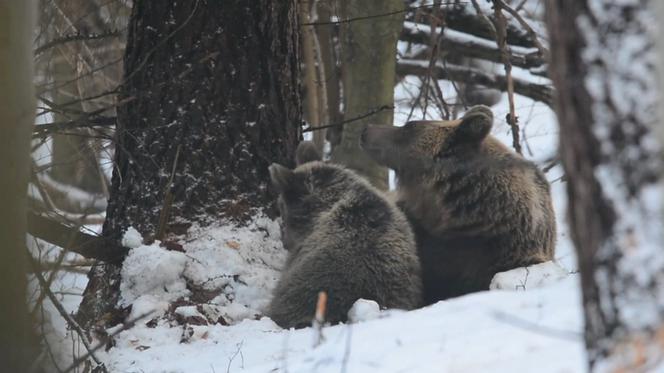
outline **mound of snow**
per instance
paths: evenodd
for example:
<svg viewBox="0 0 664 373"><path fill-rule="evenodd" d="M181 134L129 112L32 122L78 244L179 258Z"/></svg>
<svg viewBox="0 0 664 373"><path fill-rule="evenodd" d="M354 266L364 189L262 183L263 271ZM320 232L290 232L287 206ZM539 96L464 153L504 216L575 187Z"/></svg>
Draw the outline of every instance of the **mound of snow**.
<svg viewBox="0 0 664 373"><path fill-rule="evenodd" d="M123 246L132 247L123 265L121 288L121 306L132 306L131 319L155 311L150 317L163 316L170 310L168 317L186 323L193 319L197 323L210 323L233 324L247 318L259 318L270 300L272 290L276 284L286 255L280 240L280 231L278 223L260 214L248 226L240 227L233 224L226 224L204 228L196 226L190 229L184 242L175 242L164 245L181 251L171 251L161 245L158 241L151 245L142 245L142 235L133 228L128 229L123 238ZM193 314L184 315L185 310Z"/></svg>
<svg viewBox="0 0 664 373"><path fill-rule="evenodd" d="M137 248L143 244L143 239L140 233L133 227L129 227L125 232L122 238L121 242L122 246L129 248Z"/></svg>
<svg viewBox="0 0 664 373"><path fill-rule="evenodd" d="M490 286L491 290L503 289L510 290L528 290L549 285L569 276L569 272L554 261L546 262L527 267L521 267L509 271L498 273L493 277Z"/></svg>
<svg viewBox="0 0 664 373"><path fill-rule="evenodd" d="M349 322L358 322L372 320L378 318L380 315L380 308L377 302L370 300L363 299L361 298L356 301L348 312L348 316Z"/></svg>
<svg viewBox="0 0 664 373"><path fill-rule="evenodd" d="M122 278L120 287L121 295L121 305L127 306L142 296L150 295L149 300L170 302L189 294L185 280L182 276L188 259L183 253L165 250L156 243L152 245L143 245L131 250L124 262L121 274ZM144 298L144 302L148 299Z"/></svg>

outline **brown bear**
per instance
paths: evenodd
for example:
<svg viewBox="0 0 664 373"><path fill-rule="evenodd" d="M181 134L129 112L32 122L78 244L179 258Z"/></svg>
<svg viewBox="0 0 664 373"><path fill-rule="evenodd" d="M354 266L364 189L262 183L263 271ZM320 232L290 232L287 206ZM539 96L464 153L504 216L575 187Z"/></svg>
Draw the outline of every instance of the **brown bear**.
<svg viewBox="0 0 664 373"><path fill-rule="evenodd" d="M328 295L326 320L332 323L346 321L349 309L358 298L372 299L385 308L413 309L422 305L422 286L421 271L414 236L409 223L403 213L365 180L342 166L320 162L320 156L311 142L302 142L296 152L297 167L293 170L274 163L269 169L273 185L280 195L278 202L282 220L282 241L289 254L280 279L275 289L266 314L284 328L307 326L313 320L318 291L325 291Z"/></svg>
<svg viewBox="0 0 664 373"><path fill-rule="evenodd" d="M406 214L415 232L423 273L425 303L432 303L439 300L487 289L493 276L498 272L553 259L556 233L556 226L549 185L542 172L531 162L526 160L489 134L493 121L493 114L487 106L474 106L461 119L450 121L412 121L402 127L368 126L361 135L361 146L377 162L395 170L398 185L396 199L397 204Z"/></svg>

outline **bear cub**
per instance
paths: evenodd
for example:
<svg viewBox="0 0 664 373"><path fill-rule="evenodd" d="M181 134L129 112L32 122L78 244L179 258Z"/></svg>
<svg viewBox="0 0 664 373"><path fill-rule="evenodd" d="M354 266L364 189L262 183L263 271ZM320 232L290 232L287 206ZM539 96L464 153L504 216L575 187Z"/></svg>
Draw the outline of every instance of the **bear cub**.
<svg viewBox="0 0 664 373"><path fill-rule="evenodd" d="M541 171L531 162L526 160L489 134L493 121L493 114L487 106L474 106L461 119L449 121L411 121L402 127L368 126L361 135L361 147L377 162L394 170L398 181L396 201L398 206L405 212L415 232L423 273L425 303L429 304L439 300L487 289L494 274L518 267L530 265L553 259L556 233L556 226L548 182Z"/></svg>
<svg viewBox="0 0 664 373"><path fill-rule="evenodd" d="M387 308L414 309L422 304L422 283L414 236L407 220L401 211L366 181L352 171L337 165L320 162L321 158L312 142L301 142L296 153L297 167L293 170L278 164L272 164L269 169L273 185L279 193L278 204L282 220L282 241L289 254L280 279L273 293L273 297L266 314L283 328L308 326L313 320L318 291L326 291L328 296L326 320L335 323L346 321L348 311L358 298L372 299Z"/></svg>

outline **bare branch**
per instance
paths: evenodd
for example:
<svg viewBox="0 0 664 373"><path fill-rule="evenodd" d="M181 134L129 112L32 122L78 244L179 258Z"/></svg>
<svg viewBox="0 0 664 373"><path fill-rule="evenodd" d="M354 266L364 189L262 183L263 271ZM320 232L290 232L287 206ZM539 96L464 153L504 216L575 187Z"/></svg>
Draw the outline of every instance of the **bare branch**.
<svg viewBox="0 0 664 373"><path fill-rule="evenodd" d="M486 60L499 63L503 62L500 49L496 47L495 42L487 39L466 35L454 30L445 29L440 37L441 41L441 51L448 53ZM545 75L546 71L545 66L546 62L536 49L529 49L518 47L512 49L509 54L509 60L515 66L525 69L533 69L531 73L539 75ZM431 31L430 26L406 21L399 40L420 44L427 44L430 38Z"/></svg>
<svg viewBox="0 0 664 373"><path fill-rule="evenodd" d="M114 240L100 236L96 236L81 232L76 228L72 227L49 218L44 217L33 212L28 212L28 233L38 238L65 249L79 254L90 259L95 259L111 263L121 263L129 249L120 245Z"/></svg>
<svg viewBox="0 0 664 373"><path fill-rule="evenodd" d="M509 113L506 119L511 129L514 150L521 155L522 151L519 136L519 132L518 119L515 112L514 93L514 86L512 74L512 67L509 56L510 54L506 39L506 26L507 22L502 12L504 4L499 0L494 0L494 21L496 32L496 42L501 54L501 58L504 65L506 80L506 88L508 95L509 109Z"/></svg>
<svg viewBox="0 0 664 373"><path fill-rule="evenodd" d="M504 91L506 88L506 77L503 75L496 75L487 73L479 69L470 67L465 67L449 64L443 65L439 62L433 70L433 75L439 79L462 82L469 84L475 84ZM549 86L513 78L514 92L532 99L546 104L552 106L552 101L553 89ZM424 61L403 59L397 62L397 73L401 75L423 75L427 73L428 67L428 63Z"/></svg>
<svg viewBox="0 0 664 373"><path fill-rule="evenodd" d="M526 31L529 37L538 49L543 57L546 58L549 54L548 49L543 46L534 30L532 28L518 13L518 12L510 7L501 0L494 0L494 5L497 10L503 9L513 16Z"/></svg>
<svg viewBox="0 0 664 373"><path fill-rule="evenodd" d="M49 285L41 274L39 267L35 259L29 256L29 260L33 268L34 274L38 281L42 290L46 295L59 313L65 320L71 329L77 333L82 343L88 352L89 356L94 360L96 364L102 368L101 372L107 372L103 363L94 353L93 349L90 345L87 336L84 331L80 326L66 310L59 300L55 296L50 289Z"/></svg>
<svg viewBox="0 0 664 373"><path fill-rule="evenodd" d="M63 36L50 41L38 47L34 50L34 54L37 55L49 49L57 46L63 44L71 42L80 41L94 40L121 36L123 31L117 30L113 30L100 33L95 33L87 34L77 33Z"/></svg>

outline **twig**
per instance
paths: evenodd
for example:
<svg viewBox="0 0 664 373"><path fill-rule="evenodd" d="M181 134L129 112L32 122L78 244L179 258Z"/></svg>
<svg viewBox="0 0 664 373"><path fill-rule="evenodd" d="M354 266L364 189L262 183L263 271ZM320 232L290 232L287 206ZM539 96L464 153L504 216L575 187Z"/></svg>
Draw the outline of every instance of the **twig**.
<svg viewBox="0 0 664 373"><path fill-rule="evenodd" d="M105 346L107 344L104 342L99 342L95 347L88 351L83 355L76 359L63 373L67 373L77 368L80 364L88 359L91 355ZM107 336L107 340L131 328L139 321L143 319L152 314L155 310L150 310L150 311L140 315L133 319L129 320L123 324L123 326L117 330Z"/></svg>
<svg viewBox="0 0 664 373"><path fill-rule="evenodd" d="M123 33L119 30L106 31L108 32L86 34L78 33L63 36L50 41L35 49L33 54L38 55L46 50L58 45L70 42L88 40L94 40L106 38L111 37L116 37L121 35Z"/></svg>
<svg viewBox="0 0 664 373"><path fill-rule="evenodd" d="M496 42L500 50L504 66L507 86L507 90L509 106L509 113L506 119L508 124L510 125L514 148L517 153L522 154L522 151L519 136L518 118L516 117L514 99L514 84L511 71L513 70L509 56L509 48L506 41L506 24L507 22L502 12L503 4L501 0L493 0L494 4L494 9L496 36Z"/></svg>
<svg viewBox="0 0 664 373"><path fill-rule="evenodd" d="M49 274L48 279L46 279L46 288L50 289L51 284L53 283L64 258L66 254L66 251L62 250L59 254L54 263L52 269ZM35 302L35 306L30 313L34 315L38 309L41 305L44 299L47 295L43 288ZM40 275L42 270L44 269L40 269Z"/></svg>
<svg viewBox="0 0 664 373"><path fill-rule="evenodd" d="M43 321L39 323L42 336L42 339L46 347L46 350L51 360L52 365L59 373L63 372L57 363L57 359L53 353L52 348L48 340L45 328L44 327L45 322ZM41 317L41 321L46 319L43 304L40 304L39 307ZM40 366L34 363L32 369L28 372L31 373L40 372Z"/></svg>
<svg viewBox="0 0 664 373"><path fill-rule="evenodd" d="M543 326L507 313L500 311L494 311L493 314L496 319L506 322L514 326L550 337L563 339L578 342L582 342L582 334L578 332L573 331L561 330L545 326Z"/></svg>
<svg viewBox="0 0 664 373"><path fill-rule="evenodd" d="M534 30L532 28L518 13L518 12L510 7L501 0L493 0L495 8L498 9L502 8L515 18L519 23L526 31L529 36L541 54L545 59L548 58L549 53L547 49L543 46Z"/></svg>
<svg viewBox="0 0 664 373"><path fill-rule="evenodd" d="M73 329L79 336L82 343L88 352L89 355L102 370L102 372L107 372L107 371L103 363L95 354L87 339L85 332L71 316L67 312L64 307L51 291L46 281L39 270L39 267L34 258L28 254L28 257L32 267L33 267L34 273L43 291L52 303L58 312L65 320L71 329ZM65 372L69 371L68 368Z"/></svg>
<svg viewBox="0 0 664 373"><path fill-rule="evenodd" d="M309 127L302 130L302 132L306 132L319 130L333 127L342 126L348 123L355 122L374 115L382 111L387 110L391 110L395 108L391 105L383 105L379 107L374 109L373 109L366 113L340 122L325 125L314 127Z"/></svg>
<svg viewBox="0 0 664 373"><path fill-rule="evenodd" d="M314 347L318 346L324 341L324 337L322 331L323 326L325 321L327 301L327 294L324 290L318 293L315 316L313 321L312 326L315 332Z"/></svg>
<svg viewBox="0 0 664 373"><path fill-rule="evenodd" d="M522 9L528 0L521 0L521 2L516 6L514 10L518 12L519 11Z"/></svg>
<svg viewBox="0 0 664 373"><path fill-rule="evenodd" d="M233 355L229 358L229 361L227 366L226 373L230 373L231 364L238 354L241 354L241 350L244 341L239 342L241 343L236 344L237 348L237 349ZM244 366L244 362L242 362L242 367Z"/></svg>

